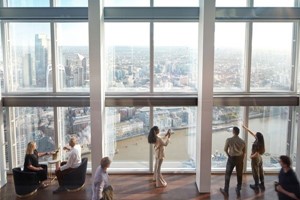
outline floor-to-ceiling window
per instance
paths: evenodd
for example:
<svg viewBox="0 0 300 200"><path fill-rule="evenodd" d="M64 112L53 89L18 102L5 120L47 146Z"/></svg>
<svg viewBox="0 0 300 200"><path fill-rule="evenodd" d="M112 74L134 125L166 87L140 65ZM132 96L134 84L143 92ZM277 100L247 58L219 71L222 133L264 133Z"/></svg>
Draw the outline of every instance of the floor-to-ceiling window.
<svg viewBox="0 0 300 200"><path fill-rule="evenodd" d="M104 28L104 67L106 71L105 82L106 101L105 116L105 132L91 133L91 122L89 102L90 88L100 87L90 84L89 40L88 35L87 1L20 1L7 0L3 7L39 7L40 11L34 10L34 14L25 9L24 16L18 15L14 18L1 14L0 78L4 105L8 107L4 111L7 166L11 167L22 166L27 142L33 140L37 142L40 152L60 148L64 159L66 154L61 150L71 136L76 136L82 148L82 153L91 161L91 134L99 134L103 137L104 154L113 158L112 169L116 171L151 171L153 163L153 147L147 143L147 135L151 126L158 125L163 133L170 128L174 132L171 137L171 142L166 149L166 159L162 167L166 171L185 171L196 172L196 136L197 118L198 78L199 64L198 39L199 13L195 11L200 3L195 0L184 1L158 0L132 0L128 1L108 0L104 2L105 9ZM250 135L246 135L241 126L246 123L252 131L261 131L265 136L266 152L264 156L264 166L267 171L279 169L278 156L282 154L290 154L294 162L297 149L297 110L298 103L293 100L297 97L298 86L297 66L299 43L297 35L298 20L286 20L284 13L278 14L275 8L268 8L274 15L267 20L259 15L241 16L239 7L253 8L253 14L262 7L294 7L294 0L270 1L264 0L216 0L216 7L214 73L213 79L214 101L212 127L212 171L224 170L227 158L223 150L226 138L231 136L232 126L241 127L241 136L247 142L247 170L250 170L249 155L253 139ZM43 11L44 7L64 8L71 12L70 16L66 17L55 15L56 11ZM228 14L225 9L236 9L235 15ZM145 6L158 14L151 17ZM278 102L268 102L269 97L278 98ZM48 12L48 18L41 18L44 12ZM120 9L123 16L115 14Z"/></svg>

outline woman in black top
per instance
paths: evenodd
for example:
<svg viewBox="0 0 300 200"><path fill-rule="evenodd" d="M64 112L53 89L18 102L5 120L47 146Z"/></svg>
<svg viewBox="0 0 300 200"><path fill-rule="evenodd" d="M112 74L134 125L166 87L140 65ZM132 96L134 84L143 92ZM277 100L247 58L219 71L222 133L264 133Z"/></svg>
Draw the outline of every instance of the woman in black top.
<svg viewBox="0 0 300 200"><path fill-rule="evenodd" d="M259 188L261 188L261 190L265 190L264 182L264 178L263 163L261 155L263 155L265 151L264 137L263 137L262 133L259 132L255 133L250 130L245 126L243 124L243 128L247 131L253 136L255 137L255 140L252 146L252 150L250 158L251 158L251 162L252 172L255 183L256 184L250 184L250 188L258 192ZM260 185L259 183L260 180Z"/></svg>
<svg viewBox="0 0 300 200"><path fill-rule="evenodd" d="M28 143L25 157L24 166L24 171L32 172L36 172L38 177L41 182L47 179L47 165L40 165L38 159L38 158L42 156L48 155L51 153L45 152L39 153L36 149L36 143L32 141ZM44 183L42 186L46 186Z"/></svg>
<svg viewBox="0 0 300 200"><path fill-rule="evenodd" d="M280 155L280 164L282 168L281 169L278 177L280 182L275 184L276 188L275 189L278 193L279 200L300 200L300 189L299 182L295 173L291 167L291 161L289 157L287 156L282 155L281 157Z"/></svg>

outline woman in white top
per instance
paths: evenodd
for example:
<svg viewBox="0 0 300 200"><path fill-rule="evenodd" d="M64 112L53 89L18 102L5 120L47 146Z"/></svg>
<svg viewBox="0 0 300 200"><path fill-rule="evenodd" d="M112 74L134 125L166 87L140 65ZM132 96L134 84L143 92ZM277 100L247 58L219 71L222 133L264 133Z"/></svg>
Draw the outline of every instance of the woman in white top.
<svg viewBox="0 0 300 200"><path fill-rule="evenodd" d="M167 186L167 184L163 177L161 173L161 167L163 160L165 156L164 152L165 148L165 146L167 146L169 142L171 133L170 128L164 137L160 137L159 134L159 128L156 126L155 126L151 128L151 129L148 136L148 141L150 144L154 144L155 158L155 165L154 172L153 181L156 181L156 187L163 187Z"/></svg>

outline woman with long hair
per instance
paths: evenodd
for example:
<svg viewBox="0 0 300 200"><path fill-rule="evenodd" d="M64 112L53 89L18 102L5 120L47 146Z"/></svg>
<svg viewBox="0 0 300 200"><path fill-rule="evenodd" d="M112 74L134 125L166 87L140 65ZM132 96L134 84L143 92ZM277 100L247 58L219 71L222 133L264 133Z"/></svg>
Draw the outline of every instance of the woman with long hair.
<svg viewBox="0 0 300 200"><path fill-rule="evenodd" d="M255 133L247 128L247 127L243 125L243 128L253 136L255 137L255 140L252 146L252 150L250 158L251 158L251 162L252 172L255 183L256 184L250 184L250 188L256 191L256 193L259 189L260 188L261 190L265 190L264 182L264 178L263 163L261 155L263 155L265 151L264 137L263 137L262 133L258 132ZM260 180L260 185L259 183Z"/></svg>
<svg viewBox="0 0 300 200"><path fill-rule="evenodd" d="M47 180L47 165L40 165L38 159L39 157L52 154L51 152L41 152L39 153L36 149L36 143L33 141L32 141L27 144L27 146L26 153L24 163L24 171L33 172L37 173L38 178L41 183L41 187L46 187L47 185L47 184L42 183L42 181Z"/></svg>
<svg viewBox="0 0 300 200"><path fill-rule="evenodd" d="M165 156L164 152L165 148L168 144L170 139L171 132L170 128L168 131L165 135L164 137L160 137L159 134L160 131L158 127L157 126L153 126L150 130L148 137L148 143L153 144L154 144L155 158L155 164L153 180L154 181L156 182L156 187L165 187L167 186L167 182L164 179L161 173L161 167L163 160Z"/></svg>

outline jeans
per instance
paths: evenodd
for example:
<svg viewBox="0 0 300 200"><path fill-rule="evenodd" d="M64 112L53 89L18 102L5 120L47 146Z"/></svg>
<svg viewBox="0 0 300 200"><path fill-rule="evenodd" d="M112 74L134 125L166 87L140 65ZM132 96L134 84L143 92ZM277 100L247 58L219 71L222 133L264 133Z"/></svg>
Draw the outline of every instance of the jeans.
<svg viewBox="0 0 300 200"><path fill-rule="evenodd" d="M236 167L237 179L237 189L240 190L241 190L242 181L243 167L243 160L244 156L229 156L227 162L226 166L225 181L225 185L224 189L227 193L229 189L230 178L232 173L234 167Z"/></svg>
<svg viewBox="0 0 300 200"><path fill-rule="evenodd" d="M258 156L251 159L251 164L253 177L255 182L255 185L258 186L259 184L259 179L262 185L263 183L264 185L264 178L263 165L262 158L259 154Z"/></svg>

